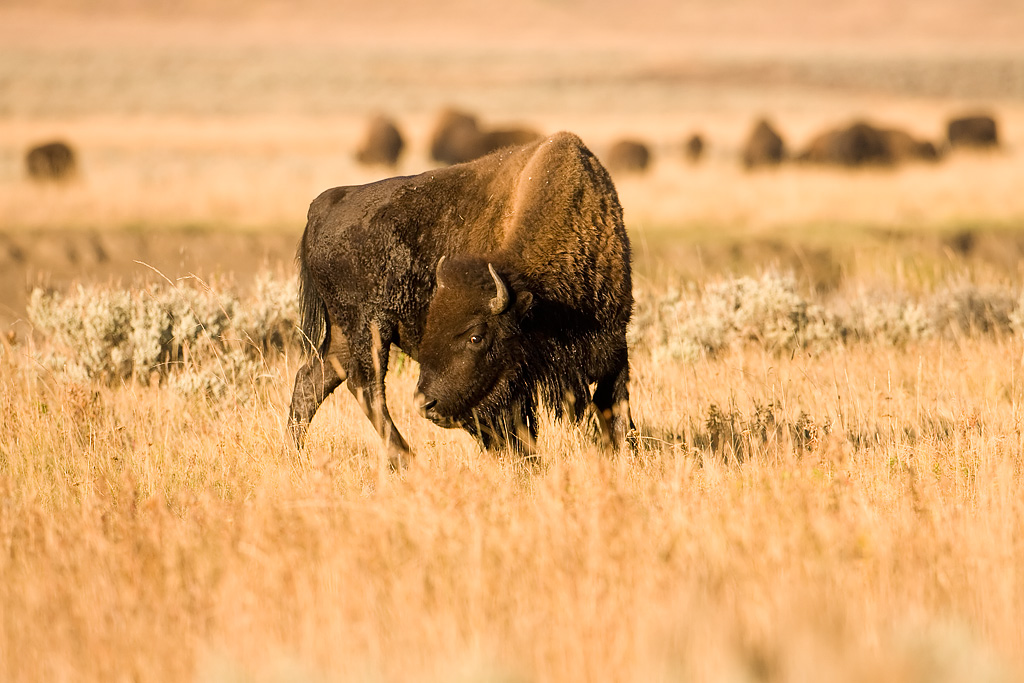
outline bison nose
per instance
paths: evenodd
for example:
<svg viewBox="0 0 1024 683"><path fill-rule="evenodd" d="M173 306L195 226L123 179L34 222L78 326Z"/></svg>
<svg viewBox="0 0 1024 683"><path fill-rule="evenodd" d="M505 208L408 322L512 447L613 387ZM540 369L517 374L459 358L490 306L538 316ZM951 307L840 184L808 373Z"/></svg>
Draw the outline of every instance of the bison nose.
<svg viewBox="0 0 1024 683"><path fill-rule="evenodd" d="M437 399L431 399L424 402L421 407L424 412L428 411L435 407L437 403Z"/></svg>

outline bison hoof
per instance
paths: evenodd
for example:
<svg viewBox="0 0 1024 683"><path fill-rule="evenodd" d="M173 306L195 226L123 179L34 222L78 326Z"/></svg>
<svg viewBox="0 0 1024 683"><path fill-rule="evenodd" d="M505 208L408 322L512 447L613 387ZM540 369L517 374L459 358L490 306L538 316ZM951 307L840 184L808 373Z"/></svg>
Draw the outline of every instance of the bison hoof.
<svg viewBox="0 0 1024 683"><path fill-rule="evenodd" d="M392 472L403 472L408 468L412 461L412 454L407 452L394 452L389 455L389 466Z"/></svg>

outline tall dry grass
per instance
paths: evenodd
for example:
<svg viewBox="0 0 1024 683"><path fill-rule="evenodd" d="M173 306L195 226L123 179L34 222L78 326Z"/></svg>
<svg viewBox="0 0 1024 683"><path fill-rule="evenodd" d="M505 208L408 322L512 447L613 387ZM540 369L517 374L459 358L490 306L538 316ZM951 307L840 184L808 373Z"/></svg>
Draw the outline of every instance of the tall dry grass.
<svg viewBox="0 0 1024 683"><path fill-rule="evenodd" d="M408 363L390 379L392 413L419 456L403 475L389 474L369 425L345 391L329 399L314 423L305 454L285 446L283 423L296 358L287 354L272 364L271 388L246 401L209 402L154 386L93 384L41 369L20 347L0 350L0 678L7 680L267 681L306 680L704 680L1015 680L1024 668L1024 613L1021 401L1023 344L1018 337L965 335L897 347L860 344L779 356L748 344L700 361L652 360L650 354L634 353L632 392L644 439L636 454L613 456L596 450L587 430L549 424L541 437L541 463L531 466L509 455L481 453L464 434L437 429L414 415L410 402L417 371Z"/></svg>

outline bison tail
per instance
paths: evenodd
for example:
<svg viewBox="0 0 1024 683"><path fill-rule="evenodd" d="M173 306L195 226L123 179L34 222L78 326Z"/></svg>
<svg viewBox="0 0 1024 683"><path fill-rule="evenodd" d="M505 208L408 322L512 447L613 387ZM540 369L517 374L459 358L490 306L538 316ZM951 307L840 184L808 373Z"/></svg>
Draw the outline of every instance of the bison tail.
<svg viewBox="0 0 1024 683"><path fill-rule="evenodd" d="M324 357L330 345L330 331L326 305L318 292L309 267L304 256L304 247L300 246L297 258L299 269L299 301L300 325L307 352Z"/></svg>

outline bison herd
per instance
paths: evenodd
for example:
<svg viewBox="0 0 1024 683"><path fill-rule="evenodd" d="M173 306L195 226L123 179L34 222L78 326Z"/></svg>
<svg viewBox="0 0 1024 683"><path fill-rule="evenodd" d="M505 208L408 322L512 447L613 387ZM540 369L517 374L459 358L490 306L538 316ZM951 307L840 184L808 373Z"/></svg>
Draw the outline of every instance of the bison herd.
<svg viewBox="0 0 1024 683"><path fill-rule="evenodd" d="M991 115L972 115L948 120L946 138L938 143L916 138L904 130L878 126L862 120L826 130L815 136L799 151L791 151L778 131L765 119L758 120L744 144L742 150L742 162L746 169L778 165L790 160L802 163L832 165L846 167L877 166L893 166L906 161L919 161L934 162L940 160L947 150L959 147L994 148L999 146L996 120Z"/></svg>
<svg viewBox="0 0 1024 683"><path fill-rule="evenodd" d="M997 122L990 114L977 114L948 120L945 138L939 141L921 140L903 130L878 126L866 121L857 121L821 132L800 149L792 150L769 120L763 118L757 121L739 151L740 162L745 169L776 166L788 162L835 165L843 167L892 166L905 161L938 161L952 148L997 148L1000 144ZM447 107L438 115L429 140L429 156L437 164L452 165L477 159L505 147L520 145L541 139L541 132L526 126L493 127L482 125L477 115ZM370 117L354 155L355 161L368 166L395 167L408 144L397 123L389 117L379 114ZM78 172L77 155L68 142L58 140L32 146L25 154L25 171L30 180L42 183L62 182L74 178ZM652 147L641 139L625 138L613 142L604 149L600 158L614 176L641 174L649 169L654 159ZM694 133L678 146L680 155L691 163L697 163L707 154L707 140L699 133Z"/></svg>
<svg viewBox="0 0 1024 683"><path fill-rule="evenodd" d="M799 149L791 149L771 122L763 118L757 121L739 151L740 162L745 169L774 166L787 162L855 167L866 166L892 166L907 161L939 161L949 149L960 147L995 148L1000 145L997 123L990 114L979 114L949 119L945 138L939 141L919 139L902 129L879 126L867 121L859 120L821 132ZM481 157L503 147L528 143L540 139L541 133L525 127L485 128L474 115L455 109L444 109L438 117L430 138L429 152L432 160L447 165L461 163ZM366 164L396 165L402 147L402 138L394 122L378 116L371 120L356 158ZM648 170L654 159L653 148L641 139L623 138L610 143L601 154L603 163L613 175L639 174ZM708 143L700 133L693 133L680 146L681 156L691 163L698 163L706 153Z"/></svg>

